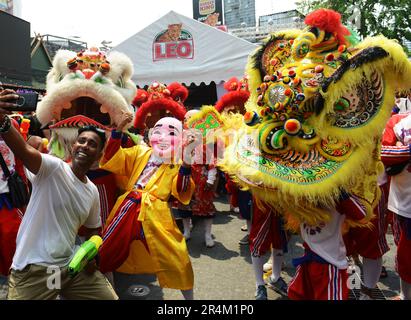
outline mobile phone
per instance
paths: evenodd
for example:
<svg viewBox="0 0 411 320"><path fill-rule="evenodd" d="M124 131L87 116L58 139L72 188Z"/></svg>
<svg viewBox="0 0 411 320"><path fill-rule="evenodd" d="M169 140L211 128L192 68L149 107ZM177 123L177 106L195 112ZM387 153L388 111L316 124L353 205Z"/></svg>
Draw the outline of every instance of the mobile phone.
<svg viewBox="0 0 411 320"><path fill-rule="evenodd" d="M15 102L16 106L13 110L14 111L35 111L37 106L38 98L38 93L34 92L29 92L25 93L17 93L19 97Z"/></svg>

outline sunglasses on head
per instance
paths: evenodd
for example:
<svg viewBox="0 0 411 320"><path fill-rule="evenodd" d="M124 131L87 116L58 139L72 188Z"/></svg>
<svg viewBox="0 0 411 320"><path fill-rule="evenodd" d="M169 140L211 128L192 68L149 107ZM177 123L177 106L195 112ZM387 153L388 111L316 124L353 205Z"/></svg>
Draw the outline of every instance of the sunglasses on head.
<svg viewBox="0 0 411 320"><path fill-rule="evenodd" d="M81 126L80 130L94 130L100 133L104 133L105 135L105 130L92 125L87 125L82 127Z"/></svg>
<svg viewBox="0 0 411 320"><path fill-rule="evenodd" d="M78 133L79 135L84 132L89 131L95 132L101 139L103 143L103 145L105 145L106 139L106 134L105 130L102 129L92 125L87 125L78 129Z"/></svg>

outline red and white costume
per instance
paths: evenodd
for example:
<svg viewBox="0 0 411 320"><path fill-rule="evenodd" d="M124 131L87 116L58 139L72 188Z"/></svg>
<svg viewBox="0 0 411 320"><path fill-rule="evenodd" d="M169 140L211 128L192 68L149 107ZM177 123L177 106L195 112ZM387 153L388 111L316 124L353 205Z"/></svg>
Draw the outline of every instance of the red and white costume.
<svg viewBox="0 0 411 320"><path fill-rule="evenodd" d="M0 176L0 274L7 276L9 271L16 248L16 240L17 234L22 218L24 208L14 208L11 202L7 179L0 166L1 175ZM12 174L15 170L26 181L22 162L14 157L14 155L1 137L0 138L0 151L6 163L8 168ZM16 121L12 120L13 126L19 131L19 127Z"/></svg>
<svg viewBox="0 0 411 320"><path fill-rule="evenodd" d="M286 253L288 239L285 231L284 231L282 219L279 213L275 209L260 201L258 203L254 197L253 199L252 208L252 218L251 229L249 237L250 241L250 249L252 256L257 257L264 256L271 248L281 250Z"/></svg>
<svg viewBox="0 0 411 320"><path fill-rule="evenodd" d="M330 208L329 211L331 217L330 221L314 226L302 223L300 227L301 231L301 235L304 241L305 253L303 257L293 260L293 264L297 266L296 273L288 288L288 295L291 300L348 300L347 271L346 249L342 235L342 227L346 216L354 220L362 220L366 215L365 210L354 196L350 196L339 202L335 208Z"/></svg>
<svg viewBox="0 0 411 320"><path fill-rule="evenodd" d="M411 157L410 149L411 137L411 114L399 114L391 117L387 125L383 136L381 158L386 166L405 164L404 169L399 173L391 177L390 190L388 202L388 209L394 213L393 218L394 222L393 224L394 238L397 245L397 270L401 279L411 284L411 182L411 168L409 164Z"/></svg>
<svg viewBox="0 0 411 320"><path fill-rule="evenodd" d="M374 259L381 258L385 253L389 251L389 247L386 238L387 225L386 220L387 203L388 199L389 185L387 178L384 173L384 177L380 178L379 185L380 185L381 197L377 205L374 209L375 217L371 220L372 226L364 228L351 228L344 236L344 240L347 250L347 256L358 254L365 258Z"/></svg>
<svg viewBox="0 0 411 320"><path fill-rule="evenodd" d="M216 209L213 202L215 197L213 188L205 189L206 184L213 185L216 179L217 170L215 166L209 165L192 165L192 177L196 186L191 206L192 211L194 216L212 217L216 214Z"/></svg>

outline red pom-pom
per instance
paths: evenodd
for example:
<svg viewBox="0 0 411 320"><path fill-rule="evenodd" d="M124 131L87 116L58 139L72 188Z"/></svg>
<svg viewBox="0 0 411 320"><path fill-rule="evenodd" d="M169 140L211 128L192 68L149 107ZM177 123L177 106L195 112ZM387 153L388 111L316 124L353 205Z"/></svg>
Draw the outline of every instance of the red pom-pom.
<svg viewBox="0 0 411 320"><path fill-rule="evenodd" d="M346 46L345 45L341 45L338 47L338 51L341 53L345 52L346 50Z"/></svg>
<svg viewBox="0 0 411 320"><path fill-rule="evenodd" d="M341 15L337 12L333 10L327 9L319 9L307 15L305 19L305 24L315 27L328 32L335 33L337 39L340 44L346 44L345 36L351 35L349 31L341 22Z"/></svg>
<svg viewBox="0 0 411 320"><path fill-rule="evenodd" d="M233 91L237 90L239 82L239 80L235 77L233 77L228 80L228 81L224 83L224 88L228 91Z"/></svg>
<svg viewBox="0 0 411 320"><path fill-rule="evenodd" d="M291 96L292 92L293 91L289 88L287 88L284 92L285 95L287 96Z"/></svg>
<svg viewBox="0 0 411 320"><path fill-rule="evenodd" d="M177 82L172 82L174 83L170 83L167 87L171 94L171 96L175 101L179 100L182 102L184 102L187 98L189 94L189 92L187 88L181 84Z"/></svg>
<svg viewBox="0 0 411 320"><path fill-rule="evenodd" d="M238 110L240 110L244 108L244 106L250 95L251 94L247 91L243 90L238 90L240 91L235 91L229 92L222 96L218 102L216 103L215 107L218 112L222 112L226 107L232 106L236 106Z"/></svg>
<svg viewBox="0 0 411 320"><path fill-rule="evenodd" d="M332 53L328 53L330 54L327 54L325 58L326 60L331 62L332 61L333 61L335 57L334 56Z"/></svg>

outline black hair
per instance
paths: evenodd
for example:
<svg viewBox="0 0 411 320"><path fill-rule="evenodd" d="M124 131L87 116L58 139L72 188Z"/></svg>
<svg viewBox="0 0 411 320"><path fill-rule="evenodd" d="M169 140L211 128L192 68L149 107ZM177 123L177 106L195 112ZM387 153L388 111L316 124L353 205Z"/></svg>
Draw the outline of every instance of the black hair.
<svg viewBox="0 0 411 320"><path fill-rule="evenodd" d="M100 150L103 150L104 147L106 142L106 135L104 130L94 126L90 125L86 125L78 129L78 135L79 135L84 132L90 131L96 133L100 138L101 142L101 146Z"/></svg>

